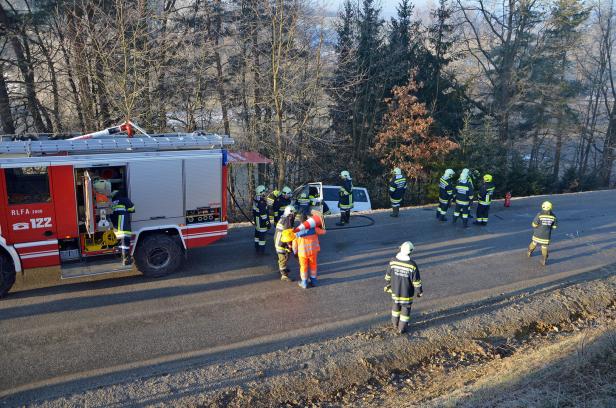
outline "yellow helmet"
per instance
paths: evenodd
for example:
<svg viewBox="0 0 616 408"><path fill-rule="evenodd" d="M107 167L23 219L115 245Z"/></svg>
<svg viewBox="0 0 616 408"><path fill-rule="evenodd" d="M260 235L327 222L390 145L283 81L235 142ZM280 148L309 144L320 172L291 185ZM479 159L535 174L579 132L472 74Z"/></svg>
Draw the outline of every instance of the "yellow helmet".
<svg viewBox="0 0 616 408"><path fill-rule="evenodd" d="M281 241L284 243L288 243L293 241L296 237L296 236L292 229L286 229L282 231L281 236Z"/></svg>
<svg viewBox="0 0 616 408"><path fill-rule="evenodd" d="M542 210L547 211L551 211L553 207L552 203L548 201L544 201L541 206Z"/></svg>
<svg viewBox="0 0 616 408"><path fill-rule="evenodd" d="M492 182L493 178L493 176L489 174L485 174L483 177L484 182Z"/></svg>

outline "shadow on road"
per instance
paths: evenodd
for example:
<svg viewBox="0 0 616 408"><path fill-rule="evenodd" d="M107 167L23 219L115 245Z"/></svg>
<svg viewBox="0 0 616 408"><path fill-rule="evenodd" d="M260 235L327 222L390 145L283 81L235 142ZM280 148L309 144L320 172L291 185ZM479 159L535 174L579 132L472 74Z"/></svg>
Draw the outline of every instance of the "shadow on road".
<svg viewBox="0 0 616 408"><path fill-rule="evenodd" d="M312 332L308 334L295 335L279 340L247 345L229 346L222 351L214 352L204 350L193 356L185 358L180 357L172 361L147 365L137 368L116 371L112 373L81 378L17 393L5 397L2 403L10 405L15 404L23 405L35 399L47 399L94 387L102 387L106 385L118 383L118 378L128 381L175 373L184 370L188 367L203 367L253 356L277 350L281 350L321 341L350 334L358 330L385 323L389 317L388 309L379 315L360 322L352 322L330 330ZM448 323L496 310L519 302L519 296L524 294L533 297L556 288L564 288L581 282L601 279L612 274L605 266L578 275L510 292L481 301L469 303L443 310L439 310L414 317L409 336L413 337L413 331L437 324ZM114 404L114 406L142 406L167 402L171 397L174 401L179 398L217 390L231 386L236 386L259 380L258 374L239 373L228 373L227 379L216 382L208 382L207 385L189 386L164 396L151 395L145 400ZM303 361L285 370L269 371L265 373L270 377L275 377L290 372L302 370ZM354 351L340 349L341 354ZM615 264L610 264L608 268L613 268Z"/></svg>

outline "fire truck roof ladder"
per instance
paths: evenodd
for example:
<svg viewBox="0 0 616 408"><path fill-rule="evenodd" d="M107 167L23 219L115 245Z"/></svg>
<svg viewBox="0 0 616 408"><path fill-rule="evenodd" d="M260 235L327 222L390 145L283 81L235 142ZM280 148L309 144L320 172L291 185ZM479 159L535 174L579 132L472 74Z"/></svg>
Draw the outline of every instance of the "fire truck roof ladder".
<svg viewBox="0 0 616 408"><path fill-rule="evenodd" d="M63 140L21 141L0 142L0 154L27 154L27 156L63 153L101 153L143 151L159 151L222 148L226 145L235 143L231 137L208 133L175 133L173 134L163 134L142 138L116 138Z"/></svg>

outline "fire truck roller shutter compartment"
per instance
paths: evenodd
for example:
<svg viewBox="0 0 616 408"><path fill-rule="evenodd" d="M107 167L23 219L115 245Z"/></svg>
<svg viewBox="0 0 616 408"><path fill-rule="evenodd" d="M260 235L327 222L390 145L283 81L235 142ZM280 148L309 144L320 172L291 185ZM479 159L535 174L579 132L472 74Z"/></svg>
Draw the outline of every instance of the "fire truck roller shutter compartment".
<svg viewBox="0 0 616 408"><path fill-rule="evenodd" d="M222 163L222 154L213 154L206 157L184 159L185 207L185 226L182 231L187 248L203 246L213 242L225 236L227 229L226 222L222 222L222 179L221 175Z"/></svg>
<svg viewBox="0 0 616 408"><path fill-rule="evenodd" d="M182 161L175 159L162 159L158 160L133 161L128 164L129 197L135 206L135 212L132 216L132 231L136 232L143 228L163 225L178 225L184 223L183 194L183 174Z"/></svg>

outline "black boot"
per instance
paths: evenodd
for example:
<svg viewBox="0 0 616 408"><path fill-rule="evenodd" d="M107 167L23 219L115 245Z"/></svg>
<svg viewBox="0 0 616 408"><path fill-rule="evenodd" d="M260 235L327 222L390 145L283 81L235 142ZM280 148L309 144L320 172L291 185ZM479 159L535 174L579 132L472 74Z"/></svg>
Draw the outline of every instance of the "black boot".
<svg viewBox="0 0 616 408"><path fill-rule="evenodd" d="M468 218L463 218L463 228L468 228Z"/></svg>
<svg viewBox="0 0 616 408"><path fill-rule="evenodd" d="M454 215L453 218L452 223L455 224L456 224L457 221L459 217Z"/></svg>

